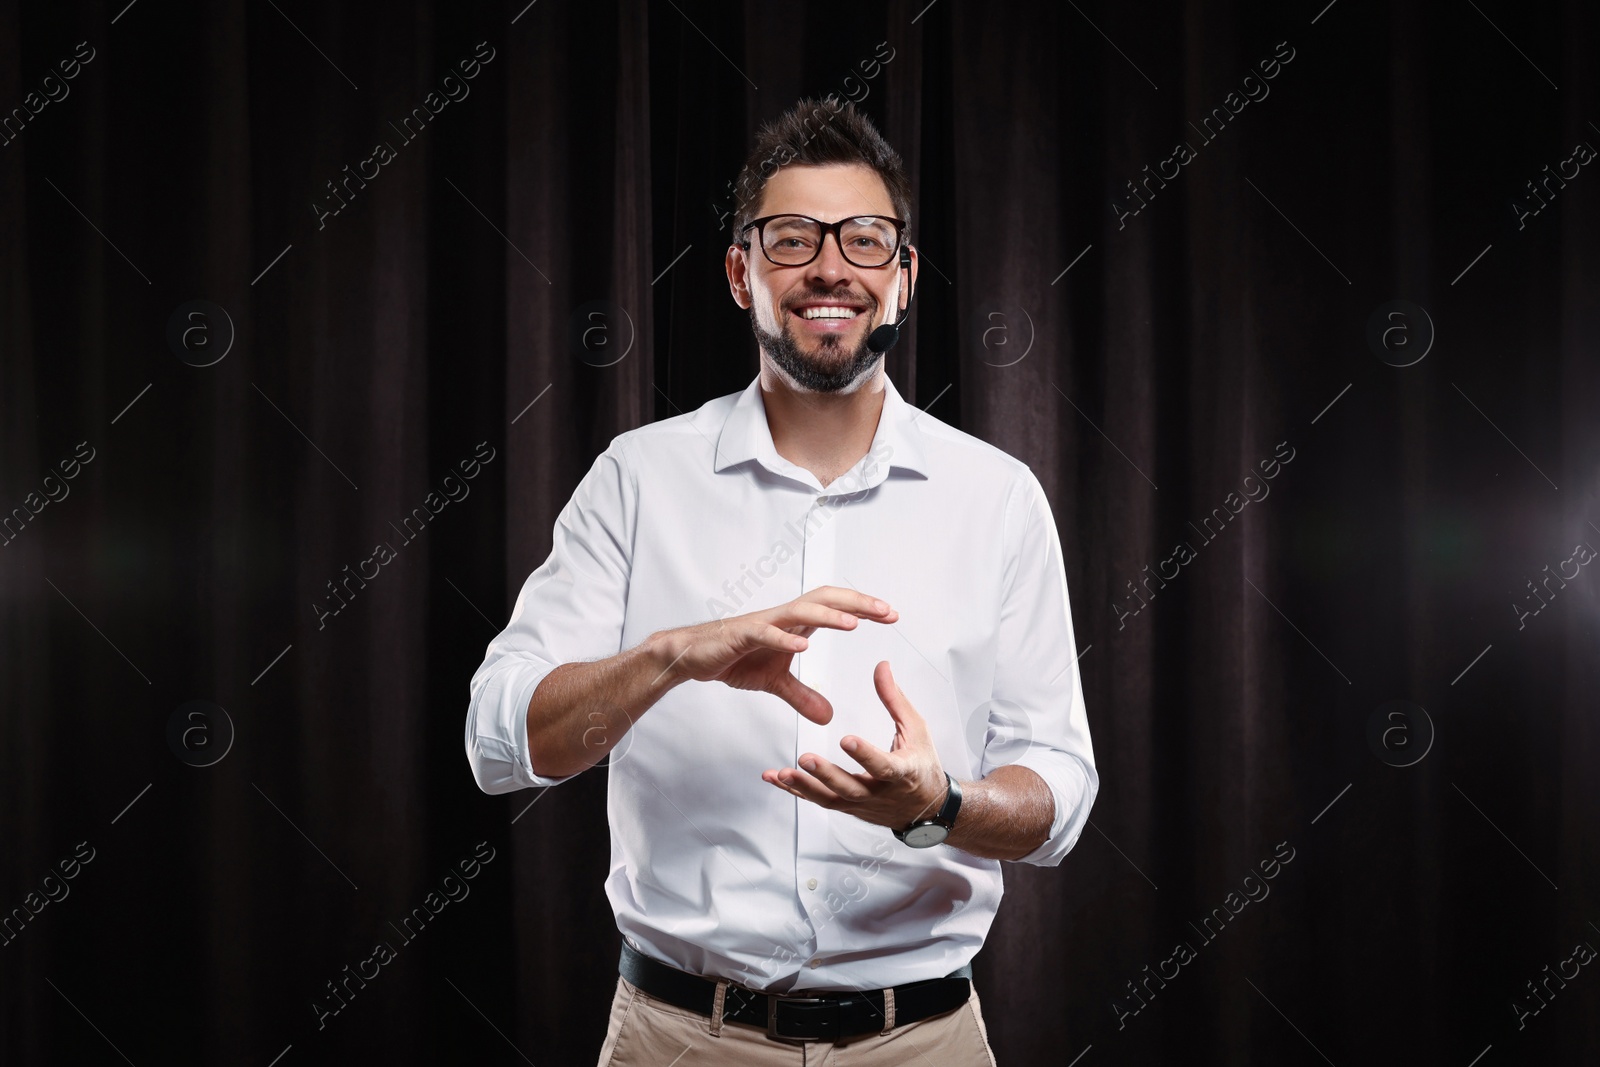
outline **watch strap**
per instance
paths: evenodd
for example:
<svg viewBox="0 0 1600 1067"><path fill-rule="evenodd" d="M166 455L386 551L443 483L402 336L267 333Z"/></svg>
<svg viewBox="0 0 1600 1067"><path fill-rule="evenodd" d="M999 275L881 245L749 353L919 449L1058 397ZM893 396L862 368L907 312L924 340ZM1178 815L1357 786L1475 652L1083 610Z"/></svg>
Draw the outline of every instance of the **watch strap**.
<svg viewBox="0 0 1600 1067"><path fill-rule="evenodd" d="M953 828L962 803L962 794L959 784L947 771L948 793L944 804L935 818L948 828Z"/></svg>

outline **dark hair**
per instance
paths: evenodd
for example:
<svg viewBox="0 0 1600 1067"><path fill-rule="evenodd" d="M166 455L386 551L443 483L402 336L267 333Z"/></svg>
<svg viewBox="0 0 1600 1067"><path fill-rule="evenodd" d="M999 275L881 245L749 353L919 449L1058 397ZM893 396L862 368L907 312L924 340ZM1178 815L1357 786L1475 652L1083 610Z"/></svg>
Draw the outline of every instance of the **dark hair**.
<svg viewBox="0 0 1600 1067"><path fill-rule="evenodd" d="M863 164L878 173L888 191L896 216L905 221L908 239L911 225L911 188L901 159L866 115L850 102L831 93L820 100L806 98L773 121L761 124L754 146L736 182L735 241L744 239L743 227L758 215L766 182L781 166L793 165Z"/></svg>

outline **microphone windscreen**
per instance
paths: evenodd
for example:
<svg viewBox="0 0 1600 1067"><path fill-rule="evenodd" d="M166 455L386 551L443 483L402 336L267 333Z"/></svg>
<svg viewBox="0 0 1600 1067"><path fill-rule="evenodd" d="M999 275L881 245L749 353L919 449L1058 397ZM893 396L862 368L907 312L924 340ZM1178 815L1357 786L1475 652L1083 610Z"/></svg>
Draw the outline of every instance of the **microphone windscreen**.
<svg viewBox="0 0 1600 1067"><path fill-rule="evenodd" d="M882 354L888 351L897 343L899 335L899 328L896 324L886 323L872 330L867 340L867 346L871 351Z"/></svg>

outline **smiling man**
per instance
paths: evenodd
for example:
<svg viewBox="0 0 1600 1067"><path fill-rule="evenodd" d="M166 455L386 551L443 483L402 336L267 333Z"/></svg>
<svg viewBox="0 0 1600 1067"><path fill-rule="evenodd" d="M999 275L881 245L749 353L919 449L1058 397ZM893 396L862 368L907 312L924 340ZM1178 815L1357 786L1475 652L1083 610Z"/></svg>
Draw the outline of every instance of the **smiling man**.
<svg viewBox="0 0 1600 1067"><path fill-rule="evenodd" d="M1001 860L1056 866L1079 838L1098 788L1058 534L1042 486L1024 463L904 402L882 366L917 281L909 186L900 160L867 118L840 101L806 102L762 128L738 184L742 203L724 265L734 302L749 312L760 352L760 374L742 391L614 438L558 517L550 557L527 578L509 621L472 679L465 742L476 782L489 793L557 784L607 759L612 862L604 887L625 941L600 1067L651 1064L805 1065L832 1062L835 1048L856 1064L994 1065L971 968L1003 895Z"/></svg>

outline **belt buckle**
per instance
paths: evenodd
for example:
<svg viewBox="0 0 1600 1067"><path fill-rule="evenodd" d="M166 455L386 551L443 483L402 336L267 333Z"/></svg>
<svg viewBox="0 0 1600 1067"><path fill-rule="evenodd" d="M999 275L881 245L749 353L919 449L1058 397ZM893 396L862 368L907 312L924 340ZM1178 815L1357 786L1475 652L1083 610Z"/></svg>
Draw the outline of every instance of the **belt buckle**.
<svg viewBox="0 0 1600 1067"><path fill-rule="evenodd" d="M768 1013L766 1033L769 1038L782 1042L794 1044L804 1044L822 1039L817 1037L798 1037L781 1035L777 1030L779 1002L800 1003L824 1003L829 998L814 996L793 996L768 994Z"/></svg>

